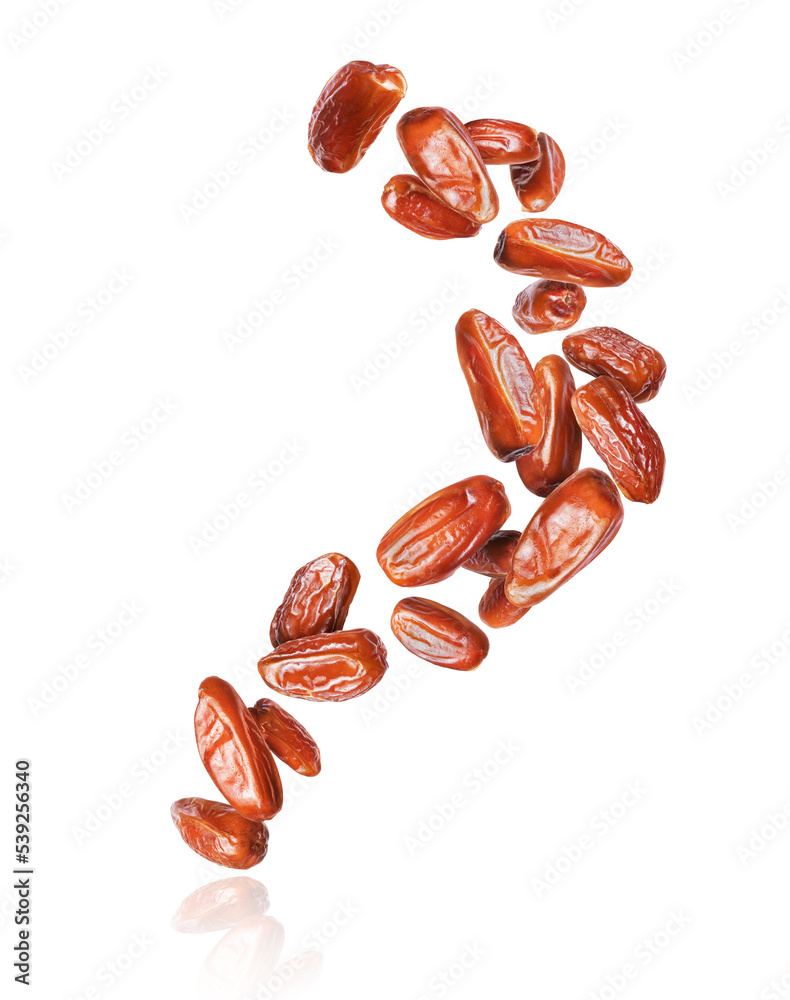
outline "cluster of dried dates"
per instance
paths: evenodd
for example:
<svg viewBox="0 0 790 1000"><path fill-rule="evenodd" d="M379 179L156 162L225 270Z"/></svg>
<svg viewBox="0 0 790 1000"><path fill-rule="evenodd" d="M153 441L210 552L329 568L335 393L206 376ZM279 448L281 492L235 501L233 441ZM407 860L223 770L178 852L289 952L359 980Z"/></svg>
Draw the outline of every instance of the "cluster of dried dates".
<svg viewBox="0 0 790 1000"><path fill-rule="evenodd" d="M653 503L661 491L665 459L660 439L638 405L656 395L667 371L661 353L616 328L594 327L565 336L562 356L550 354L532 366L517 337L482 310L470 309L456 323L457 353L486 443L497 460L514 463L523 486L543 499L523 532L503 529L512 509L500 481L480 474L445 487L412 508L383 535L376 556L387 578L402 588L441 582L462 567L490 578L479 607L480 620L492 629L512 625L596 558L618 533L625 515L621 495L634 502ZM544 212L558 196L566 174L563 154L552 138L525 125L501 119L482 119L464 124L446 108L428 106L405 113L397 124L397 139L414 174L397 174L386 183L381 201L389 217L421 236L438 240L473 237L498 214L499 202L488 167L507 164L517 197L526 212ZM200 758L228 804L193 798L179 800L171 807L174 820L189 847L218 864L244 869L260 861L268 848L266 824L282 807L282 788L274 756L303 775L317 775L321 758L313 738L295 719L268 698L248 709L229 683L211 676L200 687L195 729ZM257 666L266 685L284 695L318 701L343 701L363 694L380 681L388 665L380 636L367 629L343 630L360 577L348 557L329 552L298 569L273 620L270 635L274 649ZM507 224L497 242L493 258L505 270L539 279L518 294L512 312L515 323L529 335L566 330L577 323L587 302L583 287L619 286L630 277L632 265L616 245L592 229L558 219L528 218ZM393 66L353 60L326 83L311 116L308 148L317 165L330 172L344 173L358 164L406 93L406 80ZM457 670L474 670L487 656L490 641L480 627L455 610L422 597L407 597L397 603L391 618L392 632L407 650L432 663ZM579 468L584 436L609 470ZM577 389L571 366L595 377Z"/></svg>

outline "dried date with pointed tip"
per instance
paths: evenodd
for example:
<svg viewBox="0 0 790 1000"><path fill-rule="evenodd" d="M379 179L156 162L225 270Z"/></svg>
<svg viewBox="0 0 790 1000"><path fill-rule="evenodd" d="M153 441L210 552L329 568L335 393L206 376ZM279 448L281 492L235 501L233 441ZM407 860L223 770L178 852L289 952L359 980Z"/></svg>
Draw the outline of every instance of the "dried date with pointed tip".
<svg viewBox="0 0 790 1000"><path fill-rule="evenodd" d="M314 635L284 643L259 661L258 668L265 683L272 689L289 696L314 701L345 701L363 694L381 680L387 668L386 649L380 637L367 628Z"/></svg>
<svg viewBox="0 0 790 1000"><path fill-rule="evenodd" d="M239 814L252 821L270 820L282 807L283 799L282 787L276 764L259 728L233 686L219 677L212 676L205 679L200 686L194 723L196 740L200 756L208 773L221 793Z"/></svg>
<svg viewBox="0 0 790 1000"><path fill-rule="evenodd" d="M269 698L261 698L249 709L261 730L268 746L272 753L296 772L306 776L315 776L321 771L321 761L319 748L309 732L289 713Z"/></svg>
<svg viewBox="0 0 790 1000"><path fill-rule="evenodd" d="M572 399L573 410L584 435L607 466L616 483L627 498L635 502L653 503L659 496L663 479L665 463L664 449L656 432L626 389L614 378L605 376L597 378L578 389Z"/></svg>
<svg viewBox="0 0 790 1000"><path fill-rule="evenodd" d="M512 315L519 327L529 334L538 334L558 330L564 330L574 325L579 319L586 305L586 293L577 283L544 279L534 282L519 293L513 306Z"/></svg>
<svg viewBox="0 0 790 1000"><path fill-rule="evenodd" d="M424 107L408 112L399 119L397 130L398 140L411 168L434 195L455 211L477 223L488 223L497 215L499 204L497 195L482 158L470 136L458 118L449 110L439 107Z"/></svg>
<svg viewBox="0 0 790 1000"><path fill-rule="evenodd" d="M505 582L505 595L510 602L522 608L530 608L544 600L583 569L606 548L618 532L624 517L623 505L617 487L604 472L591 468L579 470L553 491L542 503L528 524L515 551L511 569Z"/></svg>
<svg viewBox="0 0 790 1000"><path fill-rule="evenodd" d="M479 474L440 489L407 512L385 533L377 549L377 560L389 579L398 586L411 587L435 583L447 578L502 527L510 513L510 505L501 482Z"/></svg>
<svg viewBox="0 0 790 1000"><path fill-rule="evenodd" d="M196 797L178 799L171 807L171 817L185 843L196 853L212 863L234 869L249 869L263 860L268 848L268 830L265 823L252 821L243 817L230 806L223 803Z"/></svg>
<svg viewBox="0 0 790 1000"><path fill-rule="evenodd" d="M540 133L537 138L539 154L532 162L513 164L510 169L512 184L525 212L543 212L554 202L563 186L566 168L564 155L556 142L545 133Z"/></svg>
<svg viewBox="0 0 790 1000"><path fill-rule="evenodd" d="M491 628L503 628L514 624L524 616L530 608L514 606L507 598L505 591L505 580L502 576L491 580L479 604L479 615L482 621Z"/></svg>
<svg viewBox="0 0 790 1000"><path fill-rule="evenodd" d="M404 647L418 657L436 665L456 670L467 671L477 668L489 652L489 640L480 628L460 613L444 605L418 597L409 597L396 603L391 619L391 627L394 634Z"/></svg>
<svg viewBox="0 0 790 1000"><path fill-rule="evenodd" d="M482 546L463 563L463 568L488 577L504 577L509 570L512 556L521 533L514 530L505 530L497 532Z"/></svg>
<svg viewBox="0 0 790 1000"><path fill-rule="evenodd" d="M563 340L562 349L568 360L579 369L595 376L610 376L618 380L637 402L646 402L657 394L666 374L666 362L658 351L616 328L606 327L592 327L570 335Z"/></svg>
<svg viewBox="0 0 790 1000"><path fill-rule="evenodd" d="M456 212L439 199L415 175L401 174L393 177L386 183L381 199L384 209L392 219L418 235L435 240L474 237L480 232L481 225Z"/></svg>
<svg viewBox="0 0 790 1000"><path fill-rule="evenodd" d="M534 374L542 393L544 412L544 433L536 448L527 455L517 460L516 467L522 481L529 490L539 496L545 497L577 470L580 463L582 444L582 434L573 411L571 402L575 389L573 374L567 362L559 355L549 355L537 363Z"/></svg>
<svg viewBox="0 0 790 1000"><path fill-rule="evenodd" d="M380 132L406 93L407 85L402 73L394 67L386 64L377 65L363 60L354 60L341 67L326 83L313 109L308 132L308 149L315 162L326 171L343 174L357 165Z"/></svg>
<svg viewBox="0 0 790 1000"><path fill-rule="evenodd" d="M510 462L532 450L540 439L543 429L543 415L540 394L535 384L532 366L517 339L497 321L480 310L472 309L462 314L456 325L457 353L475 408L483 435L490 450L501 461Z"/></svg>
<svg viewBox="0 0 790 1000"><path fill-rule="evenodd" d="M501 233L494 252L494 260L504 269L515 273L562 281L575 282L585 286L604 287L622 285L630 276L633 268L630 262L616 245L596 231L577 224L555 219L531 218L512 222Z"/></svg>
<svg viewBox="0 0 790 1000"><path fill-rule="evenodd" d="M270 639L274 647L292 639L325 632L332 632L342 629L360 580L360 573L353 561L340 553L332 552L313 559L295 572L285 595L273 618L270 629Z"/></svg>
<svg viewBox="0 0 790 1000"><path fill-rule="evenodd" d="M495 165L520 164L535 160L540 156L537 130L523 124L507 120L489 118L476 120L466 123L465 127L486 164Z"/></svg>

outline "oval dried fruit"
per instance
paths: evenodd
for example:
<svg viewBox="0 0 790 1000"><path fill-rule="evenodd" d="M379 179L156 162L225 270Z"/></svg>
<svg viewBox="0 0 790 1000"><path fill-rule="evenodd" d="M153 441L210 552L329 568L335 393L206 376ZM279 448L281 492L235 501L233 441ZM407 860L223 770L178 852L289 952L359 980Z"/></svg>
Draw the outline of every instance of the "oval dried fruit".
<svg viewBox="0 0 790 1000"><path fill-rule="evenodd" d="M351 560L340 553L332 552L313 559L295 572L285 595L273 618L270 629L270 637L273 647L293 639L325 632L332 632L342 629L360 580L359 570Z"/></svg>
<svg viewBox="0 0 790 1000"><path fill-rule="evenodd" d="M489 652L489 640L481 629L455 610L436 602L416 597L410 597L399 601L392 614L391 625L393 633L405 648L422 659L439 666L465 671L474 669L481 664Z"/></svg>
<svg viewBox="0 0 790 1000"><path fill-rule="evenodd" d="M507 598L505 591L505 578L492 578L479 604L479 615L482 621L491 628L503 628L514 624L524 616L530 608L514 606Z"/></svg>
<svg viewBox="0 0 790 1000"><path fill-rule="evenodd" d="M435 240L474 237L480 232L481 225L456 212L435 196L415 175L401 174L391 178L385 186L381 199L384 209L392 219L418 235Z"/></svg>
<svg viewBox="0 0 790 1000"><path fill-rule="evenodd" d="M663 357L658 351L616 328L606 327L592 327L567 336L563 341L562 350L568 360L579 369L595 376L611 376L621 383L636 402L643 402L653 398L657 393L666 375L666 364Z"/></svg>
<svg viewBox="0 0 790 1000"><path fill-rule="evenodd" d="M537 159L540 154L540 149L536 130L523 124L502 119L489 119L476 120L466 123L465 127L481 155L484 162L490 165L520 164Z"/></svg>
<svg viewBox="0 0 790 1000"><path fill-rule="evenodd" d="M321 771L321 761L319 748L309 732L289 713L270 699L262 698L257 701L250 711L261 730L268 746L274 755L298 773L307 776L315 776Z"/></svg>
<svg viewBox="0 0 790 1000"><path fill-rule="evenodd" d="M544 279L533 283L519 293L513 307L512 314L519 327L529 334L539 334L557 330L565 330L577 323L586 305L586 293L577 283Z"/></svg>
<svg viewBox="0 0 790 1000"><path fill-rule="evenodd" d="M564 155L556 142L545 133L540 133L537 138L539 154L532 162L511 165L510 169L512 184L524 210L530 212L541 212L546 210L555 200L563 186L566 168Z"/></svg>
<svg viewBox="0 0 790 1000"><path fill-rule="evenodd" d="M265 823L247 820L227 804L196 797L178 799L171 807L171 817L185 843L196 853L212 863L234 869L249 869L263 860L268 848L268 830Z"/></svg>
<svg viewBox="0 0 790 1000"><path fill-rule="evenodd" d="M504 530L497 532L482 546L463 563L463 568L479 574L491 577L504 577L509 570L512 556L521 533L514 530Z"/></svg>

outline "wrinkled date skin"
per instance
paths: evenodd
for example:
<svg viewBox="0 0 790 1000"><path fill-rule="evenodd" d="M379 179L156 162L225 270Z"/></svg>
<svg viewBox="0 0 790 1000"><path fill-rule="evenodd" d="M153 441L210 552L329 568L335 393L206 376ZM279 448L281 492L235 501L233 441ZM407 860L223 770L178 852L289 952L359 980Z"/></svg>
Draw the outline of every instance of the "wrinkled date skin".
<svg viewBox="0 0 790 1000"><path fill-rule="evenodd" d="M560 148L552 138L543 132L537 136L539 155L531 162L511 165L510 172L513 186L524 211L533 212L544 212L555 200L563 186L566 169L565 158Z"/></svg>
<svg viewBox="0 0 790 1000"><path fill-rule="evenodd" d="M286 641L320 633L336 631L342 629L360 580L360 573L354 562L340 553L332 552L313 559L302 567L294 574L283 600L274 615L270 629L270 640L275 647Z"/></svg>
<svg viewBox="0 0 790 1000"><path fill-rule="evenodd" d="M480 628L455 610L433 601L415 597L402 599L395 607L391 619L391 627L394 634L404 647L417 656L433 664L457 670L466 671L474 669L482 663L489 651L489 640Z"/></svg>
<svg viewBox="0 0 790 1000"><path fill-rule="evenodd" d="M515 551L512 566L505 583L505 597L520 608L530 608L544 600L566 583L605 549L619 531L625 513L617 487L603 471L587 468L577 472L558 487L542 503L528 524Z"/></svg>
<svg viewBox="0 0 790 1000"><path fill-rule="evenodd" d="M194 723L198 750L205 767L218 789L236 811L249 820L260 821L272 818L282 808L283 792L277 766L257 724L232 685L217 676L204 679L200 687Z"/></svg>
<svg viewBox="0 0 790 1000"><path fill-rule="evenodd" d="M535 129L523 124L501 119L479 119L466 123L465 127L486 164L495 165L521 164L536 160L540 154L540 148L538 144L538 136Z"/></svg>
<svg viewBox="0 0 790 1000"><path fill-rule="evenodd" d="M533 369L518 340L494 319L480 310L472 309L462 315L456 325L456 340L458 356L477 414L482 433L490 450L500 461L509 462L532 450L540 439L543 429L542 401L535 383Z"/></svg>
<svg viewBox="0 0 790 1000"><path fill-rule="evenodd" d="M587 299L584 291L577 283L552 280L540 280L528 286L517 296L512 312L513 317L521 329L530 334L539 334L567 329L577 323L586 305Z"/></svg>
<svg viewBox="0 0 790 1000"><path fill-rule="evenodd" d="M653 503L659 496L663 479L665 463L664 450L658 435L626 389L614 378L604 376L595 379L576 391L572 401L573 409L581 429L599 456L606 464L613 478L627 498L635 502Z"/></svg>
<svg viewBox="0 0 790 1000"><path fill-rule="evenodd" d="M504 577L509 570L512 556L521 533L513 530L504 530L495 533L486 543L464 562L463 568L479 574L491 577Z"/></svg>
<svg viewBox="0 0 790 1000"><path fill-rule="evenodd" d="M263 860L268 848L268 830L265 823L247 820L227 804L196 797L178 799L171 807L171 817L184 841L194 852L212 863L234 869L249 869Z"/></svg>
<svg viewBox="0 0 790 1000"><path fill-rule="evenodd" d="M181 933L205 933L228 929L247 917L264 915L269 907L269 897L266 889L258 880L245 876L235 876L231 878L216 880L200 887L184 899L172 919L171 926Z"/></svg>
<svg viewBox="0 0 790 1000"><path fill-rule="evenodd" d="M414 175L403 174L392 177L385 187L381 199L384 209L393 220L421 236L436 240L474 237L481 231L481 225L454 211L432 194L430 190Z"/></svg>
<svg viewBox="0 0 790 1000"><path fill-rule="evenodd" d="M295 771L309 777L316 776L321 770L320 751L315 741L307 730L289 713L269 698L261 698L250 710L262 732L269 748L273 754Z"/></svg>
<svg viewBox="0 0 790 1000"><path fill-rule="evenodd" d="M473 476L443 488L430 496L406 513L385 533L377 549L377 560L391 582L403 587L414 587L438 582L447 578L500 529L510 514L510 505L501 482L487 476Z"/></svg>
<svg viewBox="0 0 790 1000"><path fill-rule="evenodd" d="M316 635L284 643L259 661L258 668L265 683L280 693L305 700L338 702L348 700L363 694L381 680L387 668L386 650L379 636L367 628Z"/></svg>
<svg viewBox="0 0 790 1000"><path fill-rule="evenodd" d="M358 164L406 93L407 87L405 79L399 70L386 64L376 65L360 59L342 66L326 83L313 109L308 131L308 149L315 162L324 170L335 173L344 173Z"/></svg>
<svg viewBox="0 0 790 1000"><path fill-rule="evenodd" d="M607 327L592 327L568 336L563 340L562 349L568 360L579 369L595 376L610 376L618 380L626 389L635 401L644 402L651 399L657 394L666 374L666 364L662 355L653 348L615 328Z"/></svg>
<svg viewBox="0 0 790 1000"><path fill-rule="evenodd" d="M501 233L494 252L494 259L504 269L515 273L562 281L568 281L594 287L620 286L631 276L632 265L616 245L595 231L580 225L559 220L530 218L519 220L508 225Z"/></svg>
<svg viewBox="0 0 790 1000"><path fill-rule="evenodd" d="M536 367L535 376L542 393L544 409L544 432L541 440L533 451L517 461L516 468L523 483L532 492L541 497L545 497L577 470L580 463L582 444L582 434L575 417L572 406L572 399L575 389L573 374L567 362L559 355L549 355L541 360Z"/></svg>
<svg viewBox="0 0 790 1000"><path fill-rule="evenodd" d="M500 577L492 579L479 604L479 615L482 621L491 628L503 628L514 624L524 616L530 608L514 606L508 599L505 592L505 577Z"/></svg>
<svg viewBox="0 0 790 1000"><path fill-rule="evenodd" d="M425 107L407 113L398 121L397 134L401 147L411 168L431 191L450 208L476 223L490 222L497 214L499 206L498 198L480 153L460 120L448 110L440 107Z"/></svg>

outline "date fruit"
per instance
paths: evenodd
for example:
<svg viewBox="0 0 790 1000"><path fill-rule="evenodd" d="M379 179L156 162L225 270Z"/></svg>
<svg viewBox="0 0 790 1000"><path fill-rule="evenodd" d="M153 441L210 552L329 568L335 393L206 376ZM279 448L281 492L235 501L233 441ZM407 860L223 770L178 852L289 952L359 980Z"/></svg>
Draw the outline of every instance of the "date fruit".
<svg viewBox="0 0 790 1000"><path fill-rule="evenodd" d="M359 570L351 560L339 553L331 552L312 560L303 566L294 574L282 602L275 612L270 629L270 637L273 647L293 639L325 632L332 632L342 629L360 580Z"/></svg>
<svg viewBox="0 0 790 1000"><path fill-rule="evenodd" d="M463 568L490 577L504 577L509 570L512 556L521 533L513 530L503 530L495 533L486 543L464 562Z"/></svg>
<svg viewBox="0 0 790 1000"><path fill-rule="evenodd" d="M267 745L273 754L295 771L306 776L316 776L321 770L320 751L315 741L307 730L289 713L270 699L262 698L256 702L250 711L261 730Z"/></svg>
<svg viewBox="0 0 790 1000"><path fill-rule="evenodd" d="M520 292L516 299L512 312L513 317L521 329L530 334L538 334L558 330L565 330L577 323L586 305L586 293L577 283L544 279L533 283Z"/></svg>
<svg viewBox="0 0 790 1000"><path fill-rule="evenodd" d="M537 138L540 155L531 162L511 165L510 169L512 184L524 210L530 212L541 212L546 210L556 199L564 183L566 167L564 155L556 142L545 133L540 133Z"/></svg>
<svg viewBox="0 0 790 1000"><path fill-rule="evenodd" d="M573 409L581 429L599 456L604 461L616 483L627 498L635 502L653 503L659 496L663 479L665 463L664 450L658 435L626 389L614 378L604 376L595 379L576 391L572 400Z"/></svg>
<svg viewBox="0 0 790 1000"><path fill-rule="evenodd" d="M590 467L577 472L560 485L543 501L524 531L514 554L512 566L505 582L505 595L510 602L522 608L530 608L544 600L566 583L605 549L620 529L624 514L622 502L616 486L604 472Z"/></svg>
<svg viewBox="0 0 790 1000"><path fill-rule="evenodd" d="M390 581L405 588L435 583L447 578L501 528L510 513L510 505L501 482L479 474L440 489L407 512L385 533L377 549L377 560Z"/></svg>
<svg viewBox="0 0 790 1000"><path fill-rule="evenodd" d="M568 336L563 340L562 349L568 360L579 369L595 376L610 376L618 380L638 403L654 398L666 375L666 364L661 354L653 348L615 328L607 327L592 327Z"/></svg>
<svg viewBox="0 0 790 1000"><path fill-rule="evenodd" d="M265 683L271 688L285 695L313 701L345 701L363 694L381 680L387 668L386 650L380 637L367 628L323 634L292 640L281 645L258 662L258 669Z"/></svg>
<svg viewBox="0 0 790 1000"><path fill-rule="evenodd" d="M465 127L481 155L484 162L491 165L521 164L537 159L540 154L536 130L523 124L501 119L479 119L466 123Z"/></svg>
<svg viewBox="0 0 790 1000"><path fill-rule="evenodd" d="M482 621L491 628L503 628L514 624L526 614L529 608L515 606L508 599L505 592L505 581L504 577L492 578L479 604L479 615Z"/></svg>
<svg viewBox="0 0 790 1000"><path fill-rule="evenodd" d="M384 209L393 220L421 236L437 240L474 237L480 232L481 225L456 212L439 199L414 175L401 174L392 177L385 186L381 199Z"/></svg>
<svg viewBox="0 0 790 1000"><path fill-rule="evenodd" d="M491 221L497 214L499 206L498 198L481 156L471 137L459 119L447 109L439 107L424 107L408 112L398 121L397 132L400 145L411 168L431 191L450 208L474 222L483 223Z"/></svg>
<svg viewBox="0 0 790 1000"><path fill-rule="evenodd" d="M252 821L243 817L227 804L196 797L178 799L171 807L171 817L185 843L196 853L212 863L235 869L249 869L263 860L268 848L268 830L265 823Z"/></svg>
<svg viewBox="0 0 790 1000"><path fill-rule="evenodd" d="M356 60L345 64L327 81L312 111L308 134L308 149L315 162L326 171L342 174L357 165L380 132L406 93L407 87L405 79L399 70L386 64L375 65L368 61Z"/></svg>
<svg viewBox="0 0 790 1000"><path fill-rule="evenodd" d="M480 628L455 610L433 601L416 597L402 599L395 607L391 619L391 627L394 634L404 647L417 656L433 664L457 670L466 671L474 669L481 664L489 652L489 640Z"/></svg>
<svg viewBox="0 0 790 1000"><path fill-rule="evenodd" d="M540 439L543 429L542 401L535 383L533 369L518 340L494 319L480 310L472 309L462 315L455 326L458 357L476 410L482 433L491 452L501 461L512 461L532 450Z"/></svg>
<svg viewBox="0 0 790 1000"><path fill-rule="evenodd" d="M530 218L511 222L501 233L494 252L494 259L504 269L515 273L562 281L569 281L588 286L599 287L622 285L631 275L632 265L617 246L599 233L580 225L559 220Z"/></svg>

